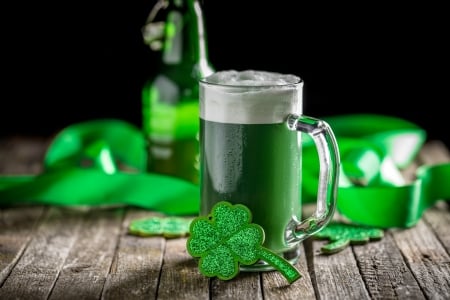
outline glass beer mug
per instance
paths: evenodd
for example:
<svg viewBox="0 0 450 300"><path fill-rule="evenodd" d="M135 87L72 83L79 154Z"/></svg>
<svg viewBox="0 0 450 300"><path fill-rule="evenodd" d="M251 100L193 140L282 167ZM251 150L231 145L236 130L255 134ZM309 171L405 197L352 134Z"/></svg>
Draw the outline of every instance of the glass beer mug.
<svg viewBox="0 0 450 300"><path fill-rule="evenodd" d="M302 115L302 96L303 80L298 76L265 71L248 70L242 71L226 70L217 72L200 80L200 186L201 194L200 215L207 215L215 204L220 201L246 205L252 213L252 222L262 226L265 233L265 240L263 245L293 263L298 260L300 253L299 248L300 242L324 228L333 216L336 203L340 159L336 141L332 130L327 123L319 119ZM302 133L308 134L315 142L320 163L320 169L316 209L313 215L302 220L301 177L302 156L301 141ZM253 265L240 267L245 271L272 270L270 266L261 261Z"/></svg>

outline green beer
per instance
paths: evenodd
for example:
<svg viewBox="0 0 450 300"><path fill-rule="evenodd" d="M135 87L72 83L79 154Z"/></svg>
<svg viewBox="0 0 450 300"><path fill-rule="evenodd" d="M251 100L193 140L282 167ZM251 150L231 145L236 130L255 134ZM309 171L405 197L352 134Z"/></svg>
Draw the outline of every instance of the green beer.
<svg viewBox="0 0 450 300"><path fill-rule="evenodd" d="M201 198L209 200L201 203L201 214L207 214L215 203L224 200L235 204L240 203L246 205L251 210L253 217L253 222L262 226L265 232L265 246L277 252L284 252L288 247L285 240L285 231L293 217L300 219L301 208L299 191L300 177L300 151L297 135L286 129L286 123L270 124L230 124L201 120L200 131L200 138L203 142L201 148Z"/></svg>

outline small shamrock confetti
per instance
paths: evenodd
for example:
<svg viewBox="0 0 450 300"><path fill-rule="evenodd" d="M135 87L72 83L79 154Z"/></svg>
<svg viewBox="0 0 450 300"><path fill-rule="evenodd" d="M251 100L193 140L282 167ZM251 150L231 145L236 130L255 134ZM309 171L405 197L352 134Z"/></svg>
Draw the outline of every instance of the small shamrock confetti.
<svg viewBox="0 0 450 300"><path fill-rule="evenodd" d="M169 217L151 217L146 219L133 220L130 224L128 228L130 234L141 236L155 236L160 235L169 238L183 237L189 235L189 227L191 222L193 218Z"/></svg>
<svg viewBox="0 0 450 300"><path fill-rule="evenodd" d="M214 206L211 213L207 216L201 216L194 219L190 226L190 235L186 244L188 253L194 257L200 258L199 263L199 269L202 274L208 277L212 277L216 276L220 279L227 280L234 278L239 272L239 263L246 265L250 265L256 263L259 259L263 260L280 272L291 284L302 276L296 268L283 258L270 250L262 246L265 236L263 229L260 225L251 223L252 216L250 211L246 206L239 204L233 205L225 201L221 201Z"/></svg>
<svg viewBox="0 0 450 300"><path fill-rule="evenodd" d="M320 232L316 233L314 237L318 239L329 239L330 243L327 244L321 247L321 251L326 254L331 254L336 253L342 250L350 244L363 244L368 242L371 240L379 240L385 235L382 229L367 227L360 226L349 224L334 222L330 223L323 229Z"/></svg>

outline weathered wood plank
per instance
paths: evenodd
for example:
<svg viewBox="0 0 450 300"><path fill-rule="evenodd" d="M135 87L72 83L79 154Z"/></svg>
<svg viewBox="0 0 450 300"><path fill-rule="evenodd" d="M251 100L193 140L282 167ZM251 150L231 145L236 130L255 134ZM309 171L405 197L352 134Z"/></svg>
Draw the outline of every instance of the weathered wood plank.
<svg viewBox="0 0 450 300"><path fill-rule="evenodd" d="M448 254L450 252L450 232L449 228L450 220L450 207L449 203L450 199L444 199L448 201L443 200L436 203L435 207L427 210L424 214L424 220L433 230L439 240L445 248ZM446 148L445 144L439 141L431 141L425 145L420 153L420 159L423 164L432 164L450 162L450 151Z"/></svg>
<svg viewBox="0 0 450 300"><path fill-rule="evenodd" d="M264 299L282 300L284 299L288 300L293 298L298 299L316 299L314 288L310 276L307 263L305 248L304 244L307 244L307 242L301 244L301 255L296 265L296 267L302 275L300 279L289 285L284 277L280 273L276 272L263 273L262 276Z"/></svg>
<svg viewBox="0 0 450 300"><path fill-rule="evenodd" d="M307 255L311 255L307 258L311 265L311 278L316 287L319 299L357 299L359 300L370 299L369 294L361 277L357 262L353 254L351 246L337 253L330 255L326 255L321 253L320 249L327 241L314 240L312 246L313 251Z"/></svg>
<svg viewBox="0 0 450 300"><path fill-rule="evenodd" d="M171 300L175 298L179 300L184 299L210 299L209 292L209 279L200 274L196 261L187 253L186 246L187 238L167 239L164 257L164 262L161 273L160 281L158 289L158 299L167 299Z"/></svg>
<svg viewBox="0 0 450 300"><path fill-rule="evenodd" d="M20 259L10 273L0 290L0 299L4 298L6 299L14 295L15 298L28 299L47 299L52 289L70 250L75 240L81 223L80 212L68 209L54 207L49 210L40 226L36 231Z"/></svg>
<svg viewBox="0 0 450 300"><path fill-rule="evenodd" d="M449 254L450 252L450 208L449 203L443 201L439 201L434 207L427 210L424 214L424 219L427 224L431 227L435 234L438 239L444 247Z"/></svg>
<svg viewBox="0 0 450 300"><path fill-rule="evenodd" d="M108 209L92 209L88 211L83 216L83 222L76 240L66 259L61 272L50 295L50 299L100 299L103 288L112 263L122 225L123 209Z"/></svg>
<svg viewBox="0 0 450 300"><path fill-rule="evenodd" d="M367 244L363 245L353 246L353 250L357 259L363 279L372 298L377 299L425 299L426 297L423 292L413 273L395 243L393 235L386 231L385 237L380 241L375 242L377 246ZM438 149L442 144L431 142L422 149L417 158L411 165L401 171L407 183L412 182L415 178L417 168L421 165L427 163L436 163L440 156L442 162L442 153L438 154L443 149Z"/></svg>
<svg viewBox="0 0 450 300"><path fill-rule="evenodd" d="M0 139L0 174L8 174L12 175L23 174L37 174L41 172L43 168L43 159L49 142L47 138L35 137L11 137Z"/></svg>
<svg viewBox="0 0 450 300"><path fill-rule="evenodd" d="M218 299L222 300L227 299L241 299L258 300L263 299L263 296L261 286L261 277L260 273L252 272L241 272L234 278L230 280L226 281L221 280L217 278L211 279L211 299L217 300Z"/></svg>
<svg viewBox="0 0 450 300"><path fill-rule="evenodd" d="M450 296L450 258L448 254L450 249L450 234L449 230L450 218L449 211L447 203L442 202L438 202L435 206L425 211L423 218L417 225L412 228L405 230L393 230L392 234L406 261L409 267L413 272L419 284L427 297L431 299L448 299ZM438 141L431 141L424 145L419 154L418 160L420 165L432 165L450 161L450 155L448 150L442 142Z"/></svg>
<svg viewBox="0 0 450 300"><path fill-rule="evenodd" d="M429 227L427 227L425 221L421 220L412 228L406 229L392 229L390 231L408 266L411 270L426 296L431 299L450 299L450 257L440 242Z"/></svg>
<svg viewBox="0 0 450 300"><path fill-rule="evenodd" d="M378 241L374 241L367 244L351 246L355 254L360 271L366 286L372 299L425 299L420 287L406 264L391 235L386 234L384 238Z"/></svg>
<svg viewBox="0 0 450 300"><path fill-rule="evenodd" d="M134 209L130 209L126 214L122 227L119 241L115 256L111 268L110 273L107 278L102 295L102 299L156 299L161 266L163 261L163 256L165 245L165 239L161 237L140 237L128 234L128 226L132 220L158 215L151 212Z"/></svg>
<svg viewBox="0 0 450 300"><path fill-rule="evenodd" d="M16 208L0 209L0 285L1 287L12 269L20 258L31 239L39 221L43 216L45 209L44 207L14 207ZM0 174L4 175L32 174L36 174L42 171L42 161L47 146L48 140L43 138L32 138L10 137L0 139Z"/></svg>
<svg viewBox="0 0 450 300"><path fill-rule="evenodd" d="M22 255L29 242L32 238L38 224L44 213L44 207L14 207L16 208L1 209L0 212L0 287L15 265Z"/></svg>
<svg viewBox="0 0 450 300"><path fill-rule="evenodd" d="M370 299L369 293L361 276L357 261L351 246L337 253L330 255L325 254L320 251L321 247L329 241L325 240L318 240L312 237L304 241L309 271L317 298L324 299L356 299L361 300L366 299ZM304 215L311 215L314 211L316 206L313 204L309 204L303 206L303 211ZM336 210L333 220L341 222L349 221Z"/></svg>

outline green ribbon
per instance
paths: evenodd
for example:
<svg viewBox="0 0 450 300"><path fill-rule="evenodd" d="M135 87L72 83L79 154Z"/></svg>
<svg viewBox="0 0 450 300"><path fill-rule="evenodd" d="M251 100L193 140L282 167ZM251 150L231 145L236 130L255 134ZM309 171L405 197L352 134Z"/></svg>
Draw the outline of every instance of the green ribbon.
<svg viewBox="0 0 450 300"><path fill-rule="evenodd" d="M8 176L0 177L0 206L35 203L52 205L71 206L129 205L162 212L172 215L184 215L197 213L199 205L199 193L198 186L177 178L145 172L147 161L147 155L145 149L145 140L140 130L132 125L123 121L115 119L99 119L72 125L64 129L55 136L48 148L44 160L44 170L41 174L33 176Z"/></svg>
<svg viewBox="0 0 450 300"><path fill-rule="evenodd" d="M124 121L115 119L99 119L71 125L59 132L50 143L44 158L44 170L40 174L19 176L15 175L0 177L0 207L32 203L52 205L75 206L128 205L161 212L170 215L193 215L199 212L199 186L178 178L145 172L147 157L144 138L140 129ZM425 141L426 132L414 124L401 119L379 115L364 114L336 116L324 119L332 126L338 143L341 159L341 170L338 195L338 209L341 214L357 224L386 228L395 227L410 227L416 224L425 210L441 199L450 199L450 163L421 166L416 173L416 179L410 183L404 183L400 170L412 162ZM316 150L311 140L306 135L303 141L303 177L302 190L304 202L316 202L318 165Z"/></svg>
<svg viewBox="0 0 450 300"><path fill-rule="evenodd" d="M400 172L413 161L426 140L426 133L423 129L408 121L392 117L379 115L362 114L337 116L326 119L335 132L341 158L341 170L340 174L337 206L340 214L357 224L382 228L403 227L411 227L417 223L425 210L433 205L439 200L450 199L450 163L445 163L433 165L422 165L416 172L416 179L408 184ZM306 202L315 201L317 181L319 172L317 159L314 155L315 150L310 141L305 141L304 146L304 154L303 195Z"/></svg>

